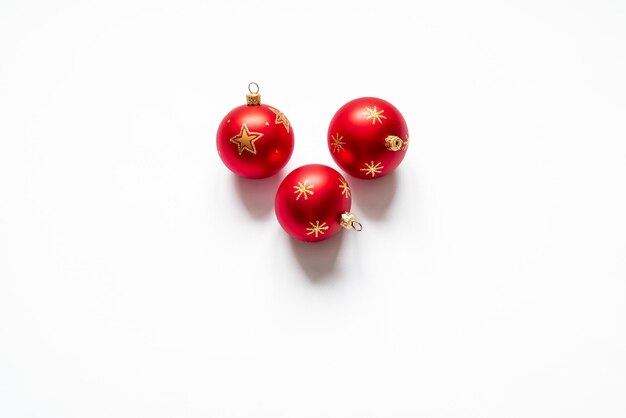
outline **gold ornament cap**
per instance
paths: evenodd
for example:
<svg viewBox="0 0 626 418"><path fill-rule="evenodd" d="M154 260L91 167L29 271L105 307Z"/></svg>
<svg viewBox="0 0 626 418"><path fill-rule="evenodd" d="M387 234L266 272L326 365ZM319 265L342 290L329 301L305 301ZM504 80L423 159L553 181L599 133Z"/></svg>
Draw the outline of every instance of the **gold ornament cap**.
<svg viewBox="0 0 626 418"><path fill-rule="evenodd" d="M352 213L348 212L344 212L341 216L340 224L343 228L348 229L353 229L359 232L363 229L362 225Z"/></svg>
<svg viewBox="0 0 626 418"><path fill-rule="evenodd" d="M397 151L401 150L404 144L404 141L399 137L394 135L390 135L385 138L385 146L387 150L393 151Z"/></svg>
<svg viewBox="0 0 626 418"><path fill-rule="evenodd" d="M252 106L260 105L261 103L261 97L259 93L259 87L257 83L255 82L251 82L248 86L248 91L249 91L246 96L247 105Z"/></svg>

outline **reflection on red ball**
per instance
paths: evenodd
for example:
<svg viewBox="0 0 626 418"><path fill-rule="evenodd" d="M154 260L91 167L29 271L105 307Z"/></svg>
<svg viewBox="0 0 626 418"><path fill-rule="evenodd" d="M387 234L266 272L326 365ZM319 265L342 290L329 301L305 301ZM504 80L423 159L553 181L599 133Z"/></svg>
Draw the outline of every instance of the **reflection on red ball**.
<svg viewBox="0 0 626 418"><path fill-rule="evenodd" d="M352 176L365 179L379 178L392 172L404 159L409 143L408 129L403 116L392 104L382 99L371 97L364 97L348 102L338 110L331 121L328 132L328 144L332 157L339 166Z"/></svg>
<svg viewBox="0 0 626 418"><path fill-rule="evenodd" d="M285 231L294 238L299 240L313 242L325 240L338 233L341 229L342 214L349 213L351 206L351 191L345 178L338 172L332 168L321 164L311 164L297 168L287 175L278 188L275 200L275 210L278 221Z"/></svg>
<svg viewBox="0 0 626 418"><path fill-rule="evenodd" d="M227 167L237 175L248 178L264 178L275 174L286 165L292 155L294 144L294 137L293 130L288 120L282 112L270 106L263 104L259 105L245 105L234 108L224 118L219 126L216 139L219 156Z"/></svg>

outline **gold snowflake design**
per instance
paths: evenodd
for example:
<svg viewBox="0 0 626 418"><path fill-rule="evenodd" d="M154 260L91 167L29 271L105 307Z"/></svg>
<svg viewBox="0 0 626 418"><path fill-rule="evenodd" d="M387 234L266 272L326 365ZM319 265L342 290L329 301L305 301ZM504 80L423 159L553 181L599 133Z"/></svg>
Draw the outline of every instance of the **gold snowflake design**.
<svg viewBox="0 0 626 418"><path fill-rule="evenodd" d="M333 149L332 152L334 153L338 151L340 151L344 149L343 145L347 144L345 143L347 142L343 142L343 136L341 136L338 132L337 134L333 136L331 134L332 143L331 145Z"/></svg>
<svg viewBox="0 0 626 418"><path fill-rule="evenodd" d="M318 219L315 223L311 222L308 223L312 226L308 228L306 228L307 234L308 235L310 235L315 234L315 238L318 238L319 235L324 235L326 230L330 229L329 228L326 224L326 222L322 222L321 225Z"/></svg>
<svg viewBox="0 0 626 418"><path fill-rule="evenodd" d="M368 164L369 163L364 163L366 167L367 168L361 168L360 171L364 171L366 175L370 175L373 177L377 174L381 173L384 166L380 165L383 163L379 162L376 164L372 161Z"/></svg>
<svg viewBox="0 0 626 418"><path fill-rule="evenodd" d="M314 194L313 190L309 190L313 188L314 188L314 184L308 185L309 180L307 179L303 182L305 183L299 182L298 181L298 185L292 187L296 190L293 192L297 194L296 199L297 200L301 199L299 198L304 196L304 200L307 200L309 195L313 195Z"/></svg>
<svg viewBox="0 0 626 418"><path fill-rule="evenodd" d="M384 111L383 109L379 110L378 111L376 106L374 106L373 109L366 107L366 111L363 112L364 115L366 115L366 119L369 120L371 119L374 126L377 121L381 124L382 124L382 119L387 119L386 116L385 116L381 114L385 112Z"/></svg>
<svg viewBox="0 0 626 418"><path fill-rule="evenodd" d="M351 196L351 192L349 186L345 180L341 178L339 178L339 182L340 182L339 188L341 189L341 194L348 198Z"/></svg>

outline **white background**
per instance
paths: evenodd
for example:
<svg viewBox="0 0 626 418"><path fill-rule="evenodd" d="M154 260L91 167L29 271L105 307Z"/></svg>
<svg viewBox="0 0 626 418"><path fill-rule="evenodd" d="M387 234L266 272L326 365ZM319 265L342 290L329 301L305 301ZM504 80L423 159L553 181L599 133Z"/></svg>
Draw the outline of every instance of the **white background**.
<svg viewBox="0 0 626 418"><path fill-rule="evenodd" d="M626 5L623 1L413 2L375 1L259 2L158 1L1 1L0 6L0 417L42 417L266 417L270 418L425 417L626 417ZM275 189L287 171L306 163L320 162L334 166L325 142L327 126L334 112L347 101L368 94L394 102L408 121L412 141L408 156L395 174L376 181L350 180L354 195L353 209L366 228L314 245L291 241L276 222L272 206ZM294 127L297 147L284 173L258 182L236 178L221 163L214 148L217 125L228 110L243 103L248 82L258 81L264 101L284 111Z"/></svg>

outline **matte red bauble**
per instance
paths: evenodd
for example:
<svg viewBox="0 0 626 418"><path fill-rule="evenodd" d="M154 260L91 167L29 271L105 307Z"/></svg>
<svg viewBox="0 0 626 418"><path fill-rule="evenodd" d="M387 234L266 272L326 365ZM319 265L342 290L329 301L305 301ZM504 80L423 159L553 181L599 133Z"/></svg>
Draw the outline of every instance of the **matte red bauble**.
<svg viewBox="0 0 626 418"><path fill-rule="evenodd" d="M348 102L338 110L331 121L328 132L328 146L334 160L341 168L351 175L358 178L369 179L381 177L391 173L404 159L409 143L408 129L404 118L398 110L390 103L382 99L371 97L364 97Z"/></svg>
<svg viewBox="0 0 626 418"><path fill-rule="evenodd" d="M278 221L285 231L294 238L299 240L313 242L325 240L336 234L343 228L361 230L361 225L350 212L351 204L351 191L345 178L338 172L330 167L319 164L311 164L297 168L287 175L278 188L275 200L275 210Z"/></svg>
<svg viewBox="0 0 626 418"><path fill-rule="evenodd" d="M247 104L234 108L223 119L219 126L216 139L218 154L226 166L237 175L248 178L264 178L275 174L286 165L292 155L294 144L294 133L289 121L282 112L275 108L261 103L257 83L250 83L247 98ZM255 92L251 89L255 85Z"/></svg>

